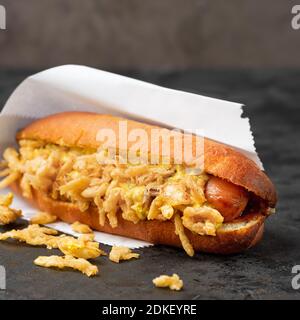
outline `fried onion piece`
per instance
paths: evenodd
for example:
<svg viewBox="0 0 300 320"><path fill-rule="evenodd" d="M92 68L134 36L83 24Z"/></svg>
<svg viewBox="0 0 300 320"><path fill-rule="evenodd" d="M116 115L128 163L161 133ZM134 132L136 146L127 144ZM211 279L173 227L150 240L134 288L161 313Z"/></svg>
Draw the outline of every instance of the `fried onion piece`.
<svg viewBox="0 0 300 320"><path fill-rule="evenodd" d="M47 212L38 211L35 216L33 216L30 220L30 224L49 224L54 222L58 219L57 218L56 216L51 214Z"/></svg>
<svg viewBox="0 0 300 320"><path fill-rule="evenodd" d="M191 207L187 207L184 211L182 219L183 225L188 229L200 235L205 235L216 236L216 230L222 225L224 218L217 210L207 206L202 207L195 208Z"/></svg>
<svg viewBox="0 0 300 320"><path fill-rule="evenodd" d="M3 160L0 160L0 169L6 169L8 165L7 161Z"/></svg>
<svg viewBox="0 0 300 320"><path fill-rule="evenodd" d="M99 248L99 243L97 242L91 241L86 237L81 237L77 239L70 236L63 236L59 238L58 243L58 248L66 255L77 257L77 258L90 259L96 258L101 255L106 255L106 253L100 249Z"/></svg>
<svg viewBox="0 0 300 320"><path fill-rule="evenodd" d="M11 193L9 193L5 195L0 195L0 205L3 206L8 207L12 204L13 200L13 194Z"/></svg>
<svg viewBox="0 0 300 320"><path fill-rule="evenodd" d="M88 225L80 223L81 222L78 221L74 222L71 226L72 230L78 233L84 234L88 234L93 232L91 228Z"/></svg>
<svg viewBox="0 0 300 320"><path fill-rule="evenodd" d="M174 210L172 206L168 205L163 205L160 209L162 213L162 216L167 219L171 219L174 213Z"/></svg>
<svg viewBox="0 0 300 320"><path fill-rule="evenodd" d="M13 195L14 194L10 193L6 195L0 195L0 225L5 225L13 222L18 218L22 216L22 212L23 211L10 208L11 203L12 204L13 199Z"/></svg>
<svg viewBox="0 0 300 320"><path fill-rule="evenodd" d="M0 189L3 189L7 187L15 181L21 177L21 173L17 172L11 172L10 174L3 179L0 183Z"/></svg>
<svg viewBox="0 0 300 320"><path fill-rule="evenodd" d="M154 279L153 280L154 285L157 287L169 287L169 289L178 291L182 289L183 285L183 281L181 280L177 274L173 274L172 276L162 275Z"/></svg>
<svg viewBox="0 0 300 320"><path fill-rule="evenodd" d="M163 203L162 199L158 196L152 201L150 206L147 218L149 220L157 219L160 214L161 213L160 208L161 207Z"/></svg>
<svg viewBox="0 0 300 320"><path fill-rule="evenodd" d="M103 207L103 199L102 199L98 196L96 197L95 197L94 201L98 209L99 215L99 224L102 226L106 225L105 224L106 217L106 213Z"/></svg>
<svg viewBox="0 0 300 320"><path fill-rule="evenodd" d="M119 208L119 203L122 199L122 194L123 190L120 188L112 188L108 193L107 199L103 202L103 207L105 211L106 213L107 211L107 217L112 228L113 228L117 227L118 223L117 212Z"/></svg>
<svg viewBox="0 0 300 320"><path fill-rule="evenodd" d="M175 231L176 235L178 235L184 249L189 256L194 256L194 250L192 245L189 240L184 231L184 226L183 226L181 218L179 214L176 214L174 219L175 227Z"/></svg>
<svg viewBox="0 0 300 320"><path fill-rule="evenodd" d="M80 271L84 274L88 276L88 277L96 275L98 272L98 267L94 265L93 265L88 261L86 259L80 258L76 258L72 256L67 255L65 256L57 256L54 255L50 256L40 256L34 260L34 264L43 267L55 267L61 269L67 268L71 268Z"/></svg>
<svg viewBox="0 0 300 320"><path fill-rule="evenodd" d="M109 255L109 259L114 262L117 263L118 263L122 260L129 260L133 258L139 258L140 255L136 253L133 253L129 248L121 246L113 246Z"/></svg>
<svg viewBox="0 0 300 320"><path fill-rule="evenodd" d="M0 177L5 177L9 175L11 171L10 170L9 168L5 168L7 169L2 169L4 170L0 171Z"/></svg>
<svg viewBox="0 0 300 320"><path fill-rule="evenodd" d="M11 208L4 206L0 206L0 225L4 225L9 224L13 222L17 219L22 216L22 211L20 210L11 209Z"/></svg>
<svg viewBox="0 0 300 320"><path fill-rule="evenodd" d="M56 237L58 231L48 228L33 224L24 229L18 230L12 230L4 233L0 233L0 240L6 240L9 238L15 239L21 242L25 242L30 245L36 246L45 245L49 249L58 248L58 241L59 237Z"/></svg>
<svg viewBox="0 0 300 320"><path fill-rule="evenodd" d="M10 169L18 169L20 166L20 161L18 152L13 148L8 148L4 150L3 157L7 164Z"/></svg>
<svg viewBox="0 0 300 320"><path fill-rule="evenodd" d="M95 234L94 233L90 233L88 234L82 234L80 237L81 240L86 241L94 241L95 237Z"/></svg>

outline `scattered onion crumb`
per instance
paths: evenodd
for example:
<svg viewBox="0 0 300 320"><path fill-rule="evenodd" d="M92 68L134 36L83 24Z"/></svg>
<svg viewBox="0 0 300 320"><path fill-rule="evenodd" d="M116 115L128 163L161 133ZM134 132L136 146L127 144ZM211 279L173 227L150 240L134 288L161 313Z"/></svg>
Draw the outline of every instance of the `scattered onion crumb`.
<svg viewBox="0 0 300 320"><path fill-rule="evenodd" d="M65 255L69 255L74 257L86 259L94 259L101 255L106 255L106 253L99 248L99 243L97 242L91 241L85 237L81 237L77 239L71 236L61 236L58 242L58 247Z"/></svg>
<svg viewBox="0 0 300 320"><path fill-rule="evenodd" d="M48 228L33 224L28 226L29 227L19 230L13 230L6 232L0 234L0 241L8 240L6 239L10 238L15 239L21 242L25 242L30 245L37 246L45 245L49 249L58 248L58 241L61 237L57 237L58 231L53 229Z"/></svg>
<svg viewBox="0 0 300 320"><path fill-rule="evenodd" d="M157 287L169 287L169 289L178 291L182 289L183 285L183 281L181 280L177 274L173 274L172 276L162 275L154 279L153 280L154 285Z"/></svg>
<svg viewBox="0 0 300 320"><path fill-rule="evenodd" d="M118 263L122 260L129 260L133 258L139 258L140 255L136 253L133 253L128 247L120 246L113 246L109 255L109 259L114 262L117 263Z"/></svg>
<svg viewBox="0 0 300 320"><path fill-rule="evenodd" d="M34 260L34 264L43 267L55 267L61 269L68 268L72 268L76 270L81 271L82 273L87 275L88 277L96 275L98 272L98 267L92 264L88 261L86 259L80 258L76 258L72 256L67 255L65 256L57 256L54 255L50 256L40 256Z"/></svg>
<svg viewBox="0 0 300 320"><path fill-rule="evenodd" d="M9 224L16 221L18 218L22 216L22 212L23 211L10 208L11 203L12 204L13 199L13 195L12 193L8 193L10 194L0 196L0 225L4 225Z"/></svg>
<svg viewBox="0 0 300 320"><path fill-rule="evenodd" d="M30 224L49 224L54 222L58 219L57 218L56 216L51 214L47 212L38 211L30 220Z"/></svg>
<svg viewBox="0 0 300 320"><path fill-rule="evenodd" d="M71 226L71 227L73 231L78 233L85 234L93 233L92 229L87 225L85 224L83 224L78 221L74 222Z"/></svg>

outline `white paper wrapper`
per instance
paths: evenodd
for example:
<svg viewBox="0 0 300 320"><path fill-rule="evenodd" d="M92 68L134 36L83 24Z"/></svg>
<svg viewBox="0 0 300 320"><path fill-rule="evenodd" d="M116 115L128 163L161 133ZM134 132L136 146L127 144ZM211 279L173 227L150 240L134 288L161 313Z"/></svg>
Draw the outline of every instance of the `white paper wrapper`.
<svg viewBox="0 0 300 320"><path fill-rule="evenodd" d="M2 153L5 147L15 144L15 135L17 131L34 120L52 114L65 111L86 111L111 114L154 124L159 124L171 128L178 128L193 132L200 129L206 137L219 141L234 147L252 159L262 168L262 164L257 156L248 118L241 118L242 108L241 104L210 98L180 91L172 90L107 72L83 66L67 65L50 69L34 75L28 78L16 89L7 102L0 116L0 152ZM106 234L98 232L96 236L97 241L111 245L124 245L133 248L151 245L145 242ZM33 210L21 199L15 198L15 207L23 209L26 218L31 217ZM59 222L50 225L63 232L74 234L67 224Z"/></svg>

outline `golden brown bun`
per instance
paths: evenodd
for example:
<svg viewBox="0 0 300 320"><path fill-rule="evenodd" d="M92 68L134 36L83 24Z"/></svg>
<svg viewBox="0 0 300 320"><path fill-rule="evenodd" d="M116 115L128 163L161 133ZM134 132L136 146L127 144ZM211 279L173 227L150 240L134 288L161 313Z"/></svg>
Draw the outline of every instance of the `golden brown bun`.
<svg viewBox="0 0 300 320"><path fill-rule="evenodd" d="M42 192L33 190L33 198L28 201L40 210L48 212L57 216L63 221L70 223L77 221L88 225L94 229L100 231L146 241L156 244L168 245L178 247L182 247L181 243L178 237L175 233L173 221L159 221L155 220L147 221L142 221L137 224L124 220L119 215L118 222L118 227L112 228L107 221L103 227L99 225L99 217L98 210L92 206L87 212L82 213L74 204L60 201L55 201ZM230 223L224 223L218 230L216 236L201 236L193 233L186 229L185 231L190 240L195 251L222 254L238 253L255 245L261 238L263 233L264 223L266 216L262 213L251 213L243 216ZM14 183L11 187L15 192L20 194L21 190L18 183Z"/></svg>
<svg viewBox="0 0 300 320"><path fill-rule="evenodd" d="M98 148L100 144L96 137L100 128L108 128L113 130L118 138L118 120L126 120L114 116L97 114L84 112L69 112L56 114L36 121L18 133L17 139L36 139L65 146L72 146L90 148ZM208 173L227 180L248 190L267 202L270 207L275 207L277 197L275 189L269 178L259 168L253 161L237 151L223 144L208 139L204 139L204 170ZM148 135L149 139L149 144L152 143L150 130L157 127L139 122L128 120L127 124L129 133L131 129L144 129ZM195 137L193 137L192 144L192 150L195 150L196 144ZM153 141L153 143L161 145L161 141ZM129 143L128 148L135 142ZM173 145L171 141L171 151Z"/></svg>

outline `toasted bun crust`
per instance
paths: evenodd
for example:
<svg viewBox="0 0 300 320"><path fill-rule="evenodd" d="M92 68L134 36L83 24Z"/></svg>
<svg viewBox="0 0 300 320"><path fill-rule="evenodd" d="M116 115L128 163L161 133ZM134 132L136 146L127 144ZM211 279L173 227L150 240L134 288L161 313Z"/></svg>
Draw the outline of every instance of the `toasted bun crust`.
<svg viewBox="0 0 300 320"><path fill-rule="evenodd" d="M119 120L127 120L128 133L133 129L144 129L149 138L149 143L161 145L161 140L151 141L151 129L158 127L134 121L107 115L83 112L68 112L53 115L36 121L18 133L17 139L36 139L59 145L74 147L92 148L96 149L101 146L101 142L97 141L97 134L100 128L112 129L115 133L117 138L117 147L119 144ZM204 170L208 173L227 180L248 190L267 202L270 207L275 207L277 197L275 189L271 181L259 168L253 161L237 151L223 144L204 138ZM195 135L191 141L191 147L194 151L197 145ZM174 159L173 149L171 140L171 159ZM128 149L134 142L128 142Z"/></svg>
<svg viewBox="0 0 300 320"><path fill-rule="evenodd" d="M107 221L103 227L99 225L99 217L98 210L92 206L87 212L82 213L74 204L60 201L56 201L50 198L45 194L39 191L33 190L33 198L28 200L31 204L40 210L48 212L55 215L63 221L70 223L77 221L88 225L93 229L104 232L133 238L150 242L154 244L159 244L173 246L182 248L182 245L178 237L175 233L174 225L173 221L165 221L163 222L155 220L147 221L142 221L136 224L125 220L120 216L118 218L118 227L112 228ZM203 252L219 254L229 254L241 252L255 245L262 237L264 226L264 221L266 217L263 213L251 213L243 216L229 223L224 223L218 230L216 236L200 236L185 229L186 234L190 240L193 247L196 252ZM20 185L16 182L11 185L14 192L21 194Z"/></svg>

